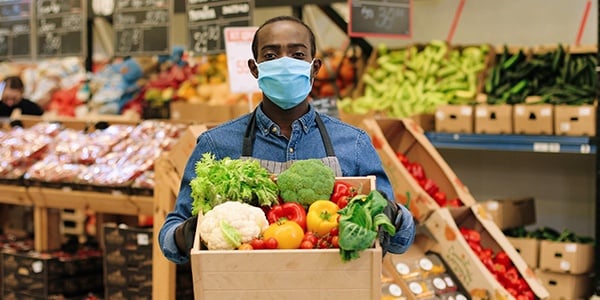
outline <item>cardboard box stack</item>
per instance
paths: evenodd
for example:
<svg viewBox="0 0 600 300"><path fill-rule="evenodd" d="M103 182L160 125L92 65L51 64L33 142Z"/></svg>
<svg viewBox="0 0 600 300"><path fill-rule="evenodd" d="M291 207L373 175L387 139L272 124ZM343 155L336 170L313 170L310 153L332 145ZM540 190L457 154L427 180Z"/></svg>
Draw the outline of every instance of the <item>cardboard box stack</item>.
<svg viewBox="0 0 600 300"><path fill-rule="evenodd" d="M2 251L2 299L10 300L31 299L69 299L82 298L91 293L101 293L103 289L102 274L102 253L95 249L82 249L74 253L68 253L61 251L43 252L30 251L26 252L9 250Z"/></svg>
<svg viewBox="0 0 600 300"><path fill-rule="evenodd" d="M532 270L510 242L481 203L477 202L460 180L425 136L423 130L410 119L368 119L363 120L363 127L369 134L393 186L396 201L407 206L417 221L419 228L432 242L425 248L426 253L437 253L468 294L475 299L515 299L520 292L526 294L528 299L547 299L549 295ZM427 191L428 187L421 180L417 180L411 170L412 166L407 161L421 164L427 179L435 181L439 190L444 192L447 202L440 201L438 196ZM477 237L476 243L462 235L471 230ZM458 205L448 199L460 199ZM505 219L501 214L495 219ZM526 198L523 203L530 204ZM504 272L497 268L505 268Z"/></svg>
<svg viewBox="0 0 600 300"><path fill-rule="evenodd" d="M146 228L129 227L124 225L118 226L113 223L106 223L103 227L103 243L105 248L104 267L105 299L110 300L141 299L152 299L152 247L154 242L152 229ZM176 299L189 299L193 297L191 270L189 264L178 266L176 278Z"/></svg>

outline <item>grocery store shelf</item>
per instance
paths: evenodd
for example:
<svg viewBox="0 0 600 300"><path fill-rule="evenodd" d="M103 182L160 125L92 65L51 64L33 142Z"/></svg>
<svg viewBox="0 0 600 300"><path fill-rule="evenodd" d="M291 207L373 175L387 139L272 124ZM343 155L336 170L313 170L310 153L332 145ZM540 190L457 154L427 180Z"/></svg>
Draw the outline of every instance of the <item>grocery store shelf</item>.
<svg viewBox="0 0 600 300"><path fill-rule="evenodd" d="M27 206L32 206L33 202L28 193L26 188L22 186L8 185L0 184L0 203L16 205Z"/></svg>
<svg viewBox="0 0 600 300"><path fill-rule="evenodd" d="M596 153L596 145L592 138L584 136L555 136L521 135L480 134L467 134L428 132L425 134L431 142L436 148L447 149L484 150L509 151L539 152L550 153L565 153L592 154Z"/></svg>

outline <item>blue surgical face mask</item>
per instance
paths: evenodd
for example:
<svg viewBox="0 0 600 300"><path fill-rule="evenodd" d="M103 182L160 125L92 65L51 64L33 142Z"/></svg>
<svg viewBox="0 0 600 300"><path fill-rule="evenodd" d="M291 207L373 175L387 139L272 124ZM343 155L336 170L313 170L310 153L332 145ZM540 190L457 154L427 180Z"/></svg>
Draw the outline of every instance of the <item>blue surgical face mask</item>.
<svg viewBox="0 0 600 300"><path fill-rule="evenodd" d="M312 88L311 72L312 68L312 64L303 60L286 57L267 61L257 64L258 72L258 85L261 90L270 100L281 108L285 110L292 108L296 106L306 99Z"/></svg>

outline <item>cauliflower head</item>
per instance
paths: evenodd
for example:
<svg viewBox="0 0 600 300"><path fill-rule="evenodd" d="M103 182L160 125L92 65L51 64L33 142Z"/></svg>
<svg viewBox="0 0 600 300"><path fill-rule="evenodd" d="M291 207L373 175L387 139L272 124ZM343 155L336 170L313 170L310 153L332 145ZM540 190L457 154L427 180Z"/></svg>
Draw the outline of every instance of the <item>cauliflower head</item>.
<svg viewBox="0 0 600 300"><path fill-rule="evenodd" d="M321 160L318 159L296 160L288 169L280 173L277 178L277 184L279 188L281 198L286 202L295 202L307 207L317 200L329 199L333 190L335 179L335 175L332 169L324 164Z"/></svg>
<svg viewBox="0 0 600 300"><path fill-rule="evenodd" d="M240 202L232 201L228 201L214 207L203 216L198 228L201 239L205 242L208 250L229 250L236 249L242 243L247 243L256 238L267 228L269 224L264 212L261 208Z"/></svg>

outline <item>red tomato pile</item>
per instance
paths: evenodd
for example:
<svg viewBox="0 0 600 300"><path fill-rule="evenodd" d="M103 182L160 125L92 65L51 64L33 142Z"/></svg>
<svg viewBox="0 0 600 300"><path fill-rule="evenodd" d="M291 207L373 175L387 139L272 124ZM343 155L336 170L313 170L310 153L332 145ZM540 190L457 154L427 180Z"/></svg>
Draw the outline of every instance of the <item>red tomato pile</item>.
<svg viewBox="0 0 600 300"><path fill-rule="evenodd" d="M441 207L457 207L462 206L461 200L457 198L451 199L447 199L447 196L445 192L440 190L436 182L429 178L427 178L425 172L423 168L419 163L415 162L411 162L403 153L397 152L396 155L399 160L421 187L426 191L428 195L432 197L437 204Z"/></svg>
<svg viewBox="0 0 600 300"><path fill-rule="evenodd" d="M484 248L481 244L481 237L479 232L472 229L460 228L460 232L475 253L484 265L493 275L500 284L513 296L518 300L531 300L535 299L535 295L527 283L516 268L506 253L502 251L495 253L489 248Z"/></svg>

